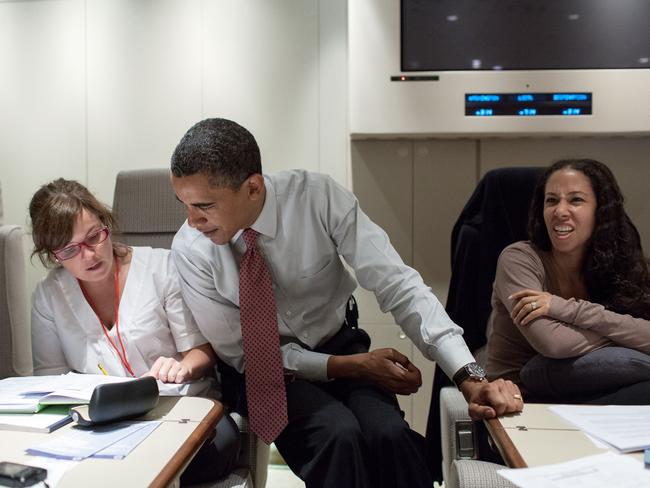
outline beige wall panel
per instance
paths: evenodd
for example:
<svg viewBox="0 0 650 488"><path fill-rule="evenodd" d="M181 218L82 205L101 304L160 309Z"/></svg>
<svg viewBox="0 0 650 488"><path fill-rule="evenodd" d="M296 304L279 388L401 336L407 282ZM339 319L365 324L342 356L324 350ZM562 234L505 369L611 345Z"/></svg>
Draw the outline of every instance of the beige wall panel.
<svg viewBox="0 0 650 488"><path fill-rule="evenodd" d="M88 122L88 184L107 203L112 202L115 177L120 170L155 167L168 167L172 151L186 130L201 117L201 0L89 0L87 4Z"/></svg>
<svg viewBox="0 0 650 488"><path fill-rule="evenodd" d="M628 213L640 232L646 256L650 254L650 201L648 194L650 187L650 138L633 138L614 137L610 138L554 138L542 139L486 140L481 142L481 174L495 167L539 165L545 166L558 159L570 157L586 157L599 160L607 164L613 171L626 198L626 208Z"/></svg>
<svg viewBox="0 0 650 488"><path fill-rule="evenodd" d="M264 170L269 173L293 167L319 171L319 31L318 2L298 0L265 2L248 0L233 2L206 0L204 8L204 117L218 116L232 119L242 124L254 134L260 146Z"/></svg>
<svg viewBox="0 0 650 488"><path fill-rule="evenodd" d="M0 2L0 181L2 186L5 223L26 226L28 222L27 208L32 195L40 185L60 176L85 179L84 65L83 61L84 21L84 2L71 0L50 2Z"/></svg>
<svg viewBox="0 0 650 488"><path fill-rule="evenodd" d="M422 275L425 282L431 287L438 298L444 304L446 300L451 272L450 263L450 242L452 227L476 185L476 142L471 140L432 140L414 142L414 222L413 226L414 240L414 266Z"/></svg>
<svg viewBox="0 0 650 488"><path fill-rule="evenodd" d="M407 265L412 263L412 191L412 143L404 141L352 141L352 172L353 188L363 210L371 219L386 231L393 245ZM375 299L374 294L359 289L356 293L360 308L360 321L393 323L392 316L381 313Z"/></svg>
<svg viewBox="0 0 650 488"><path fill-rule="evenodd" d="M58 177L74 178L85 182L85 125L84 2L80 0L42 2L0 2L0 174L5 224L19 225L25 229L29 229L28 204L38 187ZM37 258L33 265L27 264L27 291L30 297L36 283L45 273ZM30 254L33 247L30 236L25 236L26 257Z"/></svg>
<svg viewBox="0 0 650 488"><path fill-rule="evenodd" d="M414 213L413 227L414 243L414 266L422 275L425 282L432 287L434 293L443 304L446 300L451 272L450 263L450 239L453 225L476 185L477 166L476 161L476 142L472 140L430 140L432 141L414 141L414 187L413 191ZM423 385L417 394L413 396L412 428L421 433L425 434L431 395L435 364L426 358L413 346L413 362L422 372Z"/></svg>
<svg viewBox="0 0 650 488"><path fill-rule="evenodd" d="M347 0L319 0L319 110L319 124L320 138L319 142L320 160L318 171L332 176L335 180L350 189L349 138L347 121L348 113L348 99L347 88L348 84L347 55L348 50L347 27Z"/></svg>

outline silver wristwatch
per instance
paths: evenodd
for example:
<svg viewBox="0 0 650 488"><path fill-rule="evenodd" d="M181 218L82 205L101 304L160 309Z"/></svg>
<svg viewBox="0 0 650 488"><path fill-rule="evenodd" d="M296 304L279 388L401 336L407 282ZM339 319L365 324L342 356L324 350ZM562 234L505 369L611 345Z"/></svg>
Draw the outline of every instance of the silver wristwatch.
<svg viewBox="0 0 650 488"><path fill-rule="evenodd" d="M467 364L455 373L453 377L453 381L459 389L461 384L467 379L471 379L474 381L484 381L486 378L486 373L483 367L481 367L477 362L473 362Z"/></svg>

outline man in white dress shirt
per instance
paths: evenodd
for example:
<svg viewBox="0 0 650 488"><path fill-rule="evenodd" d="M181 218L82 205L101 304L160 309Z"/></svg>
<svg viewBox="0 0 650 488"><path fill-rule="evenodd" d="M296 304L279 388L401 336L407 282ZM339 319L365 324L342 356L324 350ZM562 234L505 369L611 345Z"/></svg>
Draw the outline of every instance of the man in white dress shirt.
<svg viewBox="0 0 650 488"><path fill-rule="evenodd" d="M278 328L284 369L293 380L286 384L288 424L274 442L291 468L310 486L355 487L431 486L423 438L404 422L394 394L414 394L422 384L419 370L402 354L390 348L352 354L348 343L359 335L350 332L346 320L347 303L357 284L374 292L382 310L388 311L425 356L436 361L445 373L454 378L468 402L472 418L485 418L522 409L523 403L516 385L502 380L488 383L462 339L462 330L450 320L443 308L415 270L405 265L390 243L387 234L363 213L355 196L327 176L298 170L263 176L258 145L248 130L227 119L208 119L194 125L180 141L171 159L171 179L177 198L187 207L188 219L176 235L171 249L180 274L183 295L203 335L211 344L236 385L231 401L237 411L247 409L242 398L246 359L243 352L239 307L239 264L246 249L242 234L248 227L259 233L257 243L270 271L277 308ZM341 258L355 271L356 279L344 268Z"/></svg>

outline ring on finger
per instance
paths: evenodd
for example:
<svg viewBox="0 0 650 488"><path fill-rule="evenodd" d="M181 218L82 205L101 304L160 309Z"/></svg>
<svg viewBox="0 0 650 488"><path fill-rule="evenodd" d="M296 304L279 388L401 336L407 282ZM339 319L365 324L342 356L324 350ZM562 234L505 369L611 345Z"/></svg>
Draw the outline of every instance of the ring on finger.
<svg viewBox="0 0 650 488"><path fill-rule="evenodd" d="M513 398L518 400L522 400L522 396L519 394L513 394Z"/></svg>
<svg viewBox="0 0 650 488"><path fill-rule="evenodd" d="M537 301L533 301L532 303L531 301L531 310L533 311L537 309L538 307Z"/></svg>

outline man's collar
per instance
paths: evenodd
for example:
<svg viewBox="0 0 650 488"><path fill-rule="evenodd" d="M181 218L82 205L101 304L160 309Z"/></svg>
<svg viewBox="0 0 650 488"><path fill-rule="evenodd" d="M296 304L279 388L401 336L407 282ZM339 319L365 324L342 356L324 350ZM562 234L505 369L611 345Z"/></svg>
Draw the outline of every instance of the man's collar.
<svg viewBox="0 0 650 488"><path fill-rule="evenodd" d="M275 238L277 231L277 200L273 185L269 178L265 174L264 178L265 188L265 201L262 209L258 217L250 228L271 239ZM244 229L240 229L233 237L231 241L233 243L237 241L241 235Z"/></svg>

